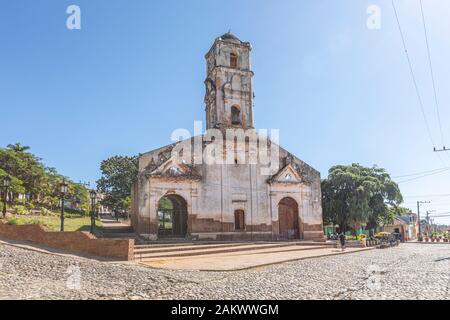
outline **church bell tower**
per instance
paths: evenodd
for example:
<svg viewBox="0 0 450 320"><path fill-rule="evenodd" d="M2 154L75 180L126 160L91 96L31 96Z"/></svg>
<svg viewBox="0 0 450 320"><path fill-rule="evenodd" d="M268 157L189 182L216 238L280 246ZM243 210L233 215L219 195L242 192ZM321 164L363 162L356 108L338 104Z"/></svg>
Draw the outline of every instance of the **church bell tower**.
<svg viewBox="0 0 450 320"><path fill-rule="evenodd" d="M251 47L250 43L241 41L234 35L229 32L215 39L214 43L211 48L205 56L207 63L207 77L205 81L206 90L205 95L206 129L215 128L223 129L230 128L253 128L253 96L252 81L253 73L251 70L250 55Z"/></svg>

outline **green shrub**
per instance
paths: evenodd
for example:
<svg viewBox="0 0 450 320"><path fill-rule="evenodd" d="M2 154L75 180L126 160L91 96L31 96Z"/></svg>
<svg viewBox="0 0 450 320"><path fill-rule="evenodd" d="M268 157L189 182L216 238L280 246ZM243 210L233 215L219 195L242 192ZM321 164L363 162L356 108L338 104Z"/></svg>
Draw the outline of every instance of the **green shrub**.
<svg viewBox="0 0 450 320"><path fill-rule="evenodd" d="M76 209L65 207L65 210L64 208L65 213L68 213L78 215L83 215L84 213L84 211L80 209Z"/></svg>
<svg viewBox="0 0 450 320"><path fill-rule="evenodd" d="M31 220L26 224L42 224L40 220L37 218L35 218Z"/></svg>
<svg viewBox="0 0 450 320"><path fill-rule="evenodd" d="M19 215L24 215L28 213L28 211L26 207L22 205L15 205L13 208L13 210L14 214Z"/></svg>
<svg viewBox="0 0 450 320"><path fill-rule="evenodd" d="M16 205L26 205L27 202L26 199L22 198L17 198L19 199L15 199L14 202Z"/></svg>
<svg viewBox="0 0 450 320"><path fill-rule="evenodd" d="M11 225L17 225L19 221L18 220L18 219L14 217L15 218L11 218L7 219L7 223Z"/></svg>
<svg viewBox="0 0 450 320"><path fill-rule="evenodd" d="M29 210L31 210L35 209L35 205L31 202L26 202L25 205Z"/></svg>

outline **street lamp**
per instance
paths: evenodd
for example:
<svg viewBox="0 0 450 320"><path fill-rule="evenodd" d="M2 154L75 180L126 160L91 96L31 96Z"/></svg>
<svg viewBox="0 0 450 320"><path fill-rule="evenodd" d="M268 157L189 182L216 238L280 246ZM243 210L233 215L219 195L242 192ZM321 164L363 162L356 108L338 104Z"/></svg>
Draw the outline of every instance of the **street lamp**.
<svg viewBox="0 0 450 320"><path fill-rule="evenodd" d="M3 178L4 197L3 200L4 200L3 213L3 217L6 217L6 205L8 189L10 185L11 181L11 179L8 175Z"/></svg>
<svg viewBox="0 0 450 320"><path fill-rule="evenodd" d="M91 190L90 192L91 206L91 222L90 233L93 234L94 234L95 220L95 209L97 194L95 190Z"/></svg>
<svg viewBox="0 0 450 320"><path fill-rule="evenodd" d="M60 188L61 204L61 214L60 221L61 219L60 231L63 232L64 230L64 206L65 195L67 192L68 185L66 183L64 179L60 184Z"/></svg>

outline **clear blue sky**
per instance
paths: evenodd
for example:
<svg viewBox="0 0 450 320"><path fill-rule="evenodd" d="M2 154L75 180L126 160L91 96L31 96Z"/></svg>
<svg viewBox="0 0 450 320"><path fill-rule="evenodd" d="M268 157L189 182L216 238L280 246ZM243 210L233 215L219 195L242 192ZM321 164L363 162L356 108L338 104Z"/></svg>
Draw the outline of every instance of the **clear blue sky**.
<svg viewBox="0 0 450 320"><path fill-rule="evenodd" d="M193 120L204 120L203 102L205 70L204 55L216 37L230 29L243 40L252 42L255 98L255 123L258 128L279 128L281 144L321 172L324 178L331 165L356 162L384 167L394 176L430 170L450 165L450 153L441 153L442 162L432 149L410 75L390 0L291 1L229 0L225 2L200 0L154 1L97 0L93 1L16 0L3 2L0 11L0 100L1 122L0 145L18 142L27 145L49 165L73 179L94 182L99 176L99 162L115 154L134 155L169 143L172 130L176 128L193 128ZM425 0L424 5L445 141L450 145L450 77L450 40L450 2L446 0ZM397 8L433 137L437 147L442 147L434 103L419 4L419 0L396 0ZM450 211L450 197L413 197L424 195L450 194L450 171L400 184L407 206L415 209L415 200L433 200L432 204L424 206L422 210ZM66 7L71 4L80 5L82 14L82 30L67 30L66 25ZM381 7L381 30L370 30L366 27L367 7L372 4Z"/></svg>

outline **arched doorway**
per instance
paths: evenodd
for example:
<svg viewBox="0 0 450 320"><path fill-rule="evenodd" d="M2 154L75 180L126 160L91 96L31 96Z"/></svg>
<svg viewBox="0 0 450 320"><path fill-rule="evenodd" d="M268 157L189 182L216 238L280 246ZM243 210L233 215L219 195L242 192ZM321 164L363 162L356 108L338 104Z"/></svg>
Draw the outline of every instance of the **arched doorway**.
<svg viewBox="0 0 450 320"><path fill-rule="evenodd" d="M279 203L278 207L279 225L279 229L280 239L286 240L291 239L299 239L299 225L298 206L297 202L293 199L289 197L284 197Z"/></svg>
<svg viewBox="0 0 450 320"><path fill-rule="evenodd" d="M158 237L185 237L187 232L187 204L185 200L180 196L176 195L166 195L159 200L158 211L158 226L159 224L158 233Z"/></svg>

